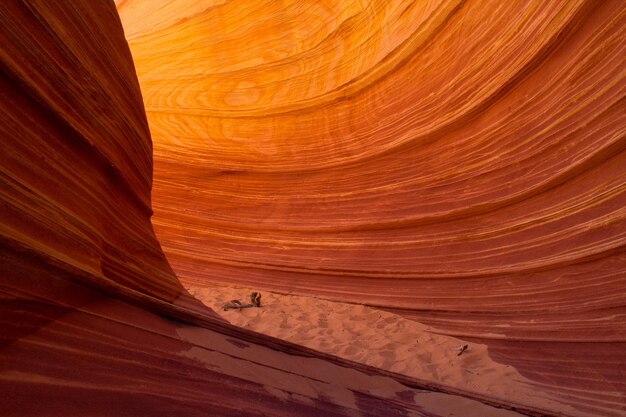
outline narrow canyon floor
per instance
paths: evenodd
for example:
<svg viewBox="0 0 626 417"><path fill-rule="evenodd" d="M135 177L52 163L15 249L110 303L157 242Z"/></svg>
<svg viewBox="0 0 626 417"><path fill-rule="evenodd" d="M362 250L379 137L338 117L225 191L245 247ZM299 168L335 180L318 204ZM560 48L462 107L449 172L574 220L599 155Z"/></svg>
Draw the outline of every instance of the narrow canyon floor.
<svg viewBox="0 0 626 417"><path fill-rule="evenodd" d="M518 404L548 411L556 415L581 416L585 415L555 398L537 390L531 381L519 374L514 367L496 362L491 359L486 345L472 343L456 338L434 333L430 327L395 314L361 305L337 302L316 298L262 291L261 307L224 311L223 305L234 298L249 303L248 294L259 289L226 286L212 284L204 287L186 286L189 292L232 324L281 339L345 359L361 363L423 381L428 381L464 392L471 397L499 399L508 404ZM459 355L459 348L468 344L468 349Z"/></svg>

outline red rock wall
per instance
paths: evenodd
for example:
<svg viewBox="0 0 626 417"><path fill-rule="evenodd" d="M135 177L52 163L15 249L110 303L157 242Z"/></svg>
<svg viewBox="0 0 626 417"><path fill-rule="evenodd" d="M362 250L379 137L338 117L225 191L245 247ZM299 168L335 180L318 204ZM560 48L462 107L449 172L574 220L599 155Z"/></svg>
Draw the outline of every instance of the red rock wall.
<svg viewBox="0 0 626 417"><path fill-rule="evenodd" d="M169 268L150 224L151 143L133 64L113 2L29 1L8 0L0 2L0 271L0 415L5 416L320 416L372 416L441 415L444 411L416 386L427 387L427 382L410 381L229 326L204 307L195 305ZM480 412L498 412L495 408L473 401ZM467 403L468 399L439 393L448 401Z"/></svg>
<svg viewBox="0 0 626 417"><path fill-rule="evenodd" d="M154 2L130 0L117 2L136 65L155 147L154 222L158 237L176 273L187 285L220 282L314 295L379 306L436 326L444 333L487 340L498 360L514 364L526 375L598 414L624 405L626 329L625 104L626 11L623 1L475 1L273 2L166 2L156 9ZM598 391L592 402L579 390Z"/></svg>
<svg viewBox="0 0 626 417"><path fill-rule="evenodd" d="M101 36L112 26L119 33L121 26L113 8L101 2L80 10L64 5L57 11L41 2L7 2L2 5L0 43L2 47L2 134L3 205L2 228L3 244L24 255L81 275L92 284L126 292L138 292L171 302L183 291L161 252L150 223L150 197L152 170L151 141L129 51L122 38ZM84 46L99 44L98 48Z"/></svg>
<svg viewBox="0 0 626 417"><path fill-rule="evenodd" d="M555 392L582 415L620 415L625 407L624 155L624 8L621 2L487 3L354 3L258 3L259 10L239 10L241 3L169 3L151 14L142 8L155 2L119 1L122 17L139 16L137 28L126 27L138 68L155 147L155 206L157 229L172 264L188 285L223 280L374 304L435 325L440 331L487 340L492 354L531 377L539 392ZM436 402L418 402L425 381L411 381L227 326L188 296L168 266L150 226L150 139L131 60L112 4L6 0L0 6L0 295L3 331L0 340L0 409L3 415L241 415L422 415L443 415Z"/></svg>

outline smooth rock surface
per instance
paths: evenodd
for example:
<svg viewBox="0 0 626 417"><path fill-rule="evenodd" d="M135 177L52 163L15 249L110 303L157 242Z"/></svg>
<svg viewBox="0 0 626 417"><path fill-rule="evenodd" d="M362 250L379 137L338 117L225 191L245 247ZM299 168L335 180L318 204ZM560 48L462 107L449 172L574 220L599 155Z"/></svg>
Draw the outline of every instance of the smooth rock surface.
<svg viewBox="0 0 626 417"><path fill-rule="evenodd" d="M114 2L28 1L8 0L0 2L0 263L0 415L5 416L385 416L450 416L462 408L474 416L516 417L520 414L465 397L423 383L233 327L188 295L169 267L152 230L150 199L152 175L151 142L136 76Z"/></svg>
<svg viewBox="0 0 626 417"><path fill-rule="evenodd" d="M486 343L494 360L515 366L521 374L535 382L537 391L552 393L589 415L620 415L626 411L626 198L625 81L626 9L621 0L523 1L352 1L286 2L125 0L117 4L137 70L154 145L154 226L167 257L183 284L190 288L218 282L376 306L432 326L442 333Z"/></svg>

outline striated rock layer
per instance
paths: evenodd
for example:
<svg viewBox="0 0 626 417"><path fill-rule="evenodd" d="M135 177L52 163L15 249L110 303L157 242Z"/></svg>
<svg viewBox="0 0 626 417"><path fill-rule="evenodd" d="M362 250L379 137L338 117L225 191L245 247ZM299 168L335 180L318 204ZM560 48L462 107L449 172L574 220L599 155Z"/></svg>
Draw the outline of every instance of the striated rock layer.
<svg viewBox="0 0 626 417"><path fill-rule="evenodd" d="M538 391L555 393L590 415L618 415L626 409L626 208L626 93L626 9L622 0L524 1L349 1L288 2L120 0L117 4L137 69L154 144L155 174L153 202L155 231L173 268L187 287L222 282L373 305L434 326L443 333L487 342L494 359L512 365L535 382Z"/></svg>
<svg viewBox="0 0 626 417"><path fill-rule="evenodd" d="M477 417L487 415L515 417L520 414L484 404L459 395L424 390L439 387L333 357L230 326L188 295L169 267L152 230L150 220L151 142L134 68L113 2L29 1L5 0L0 4L0 308L0 413L4 416L208 416L447 416L462 408Z"/></svg>

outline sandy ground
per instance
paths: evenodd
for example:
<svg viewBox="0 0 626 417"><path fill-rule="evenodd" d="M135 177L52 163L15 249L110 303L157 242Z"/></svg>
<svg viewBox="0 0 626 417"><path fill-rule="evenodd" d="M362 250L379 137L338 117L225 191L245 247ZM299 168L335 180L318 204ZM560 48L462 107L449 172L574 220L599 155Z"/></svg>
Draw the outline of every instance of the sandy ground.
<svg viewBox="0 0 626 417"><path fill-rule="evenodd" d="M190 293L233 324L343 358L423 380L427 380L462 390L466 392L554 411L572 416L579 415L578 411L535 390L529 380L520 375L513 367L494 362L489 356L487 346L468 342L455 338L431 333L429 327L414 321L405 319L398 315L359 305L335 302L309 297L281 294L262 291L262 304L260 308L224 311L222 306L233 298L249 303L248 294L255 289L220 286L216 285L208 287L187 287ZM469 348L459 356L459 348L467 344Z"/></svg>

